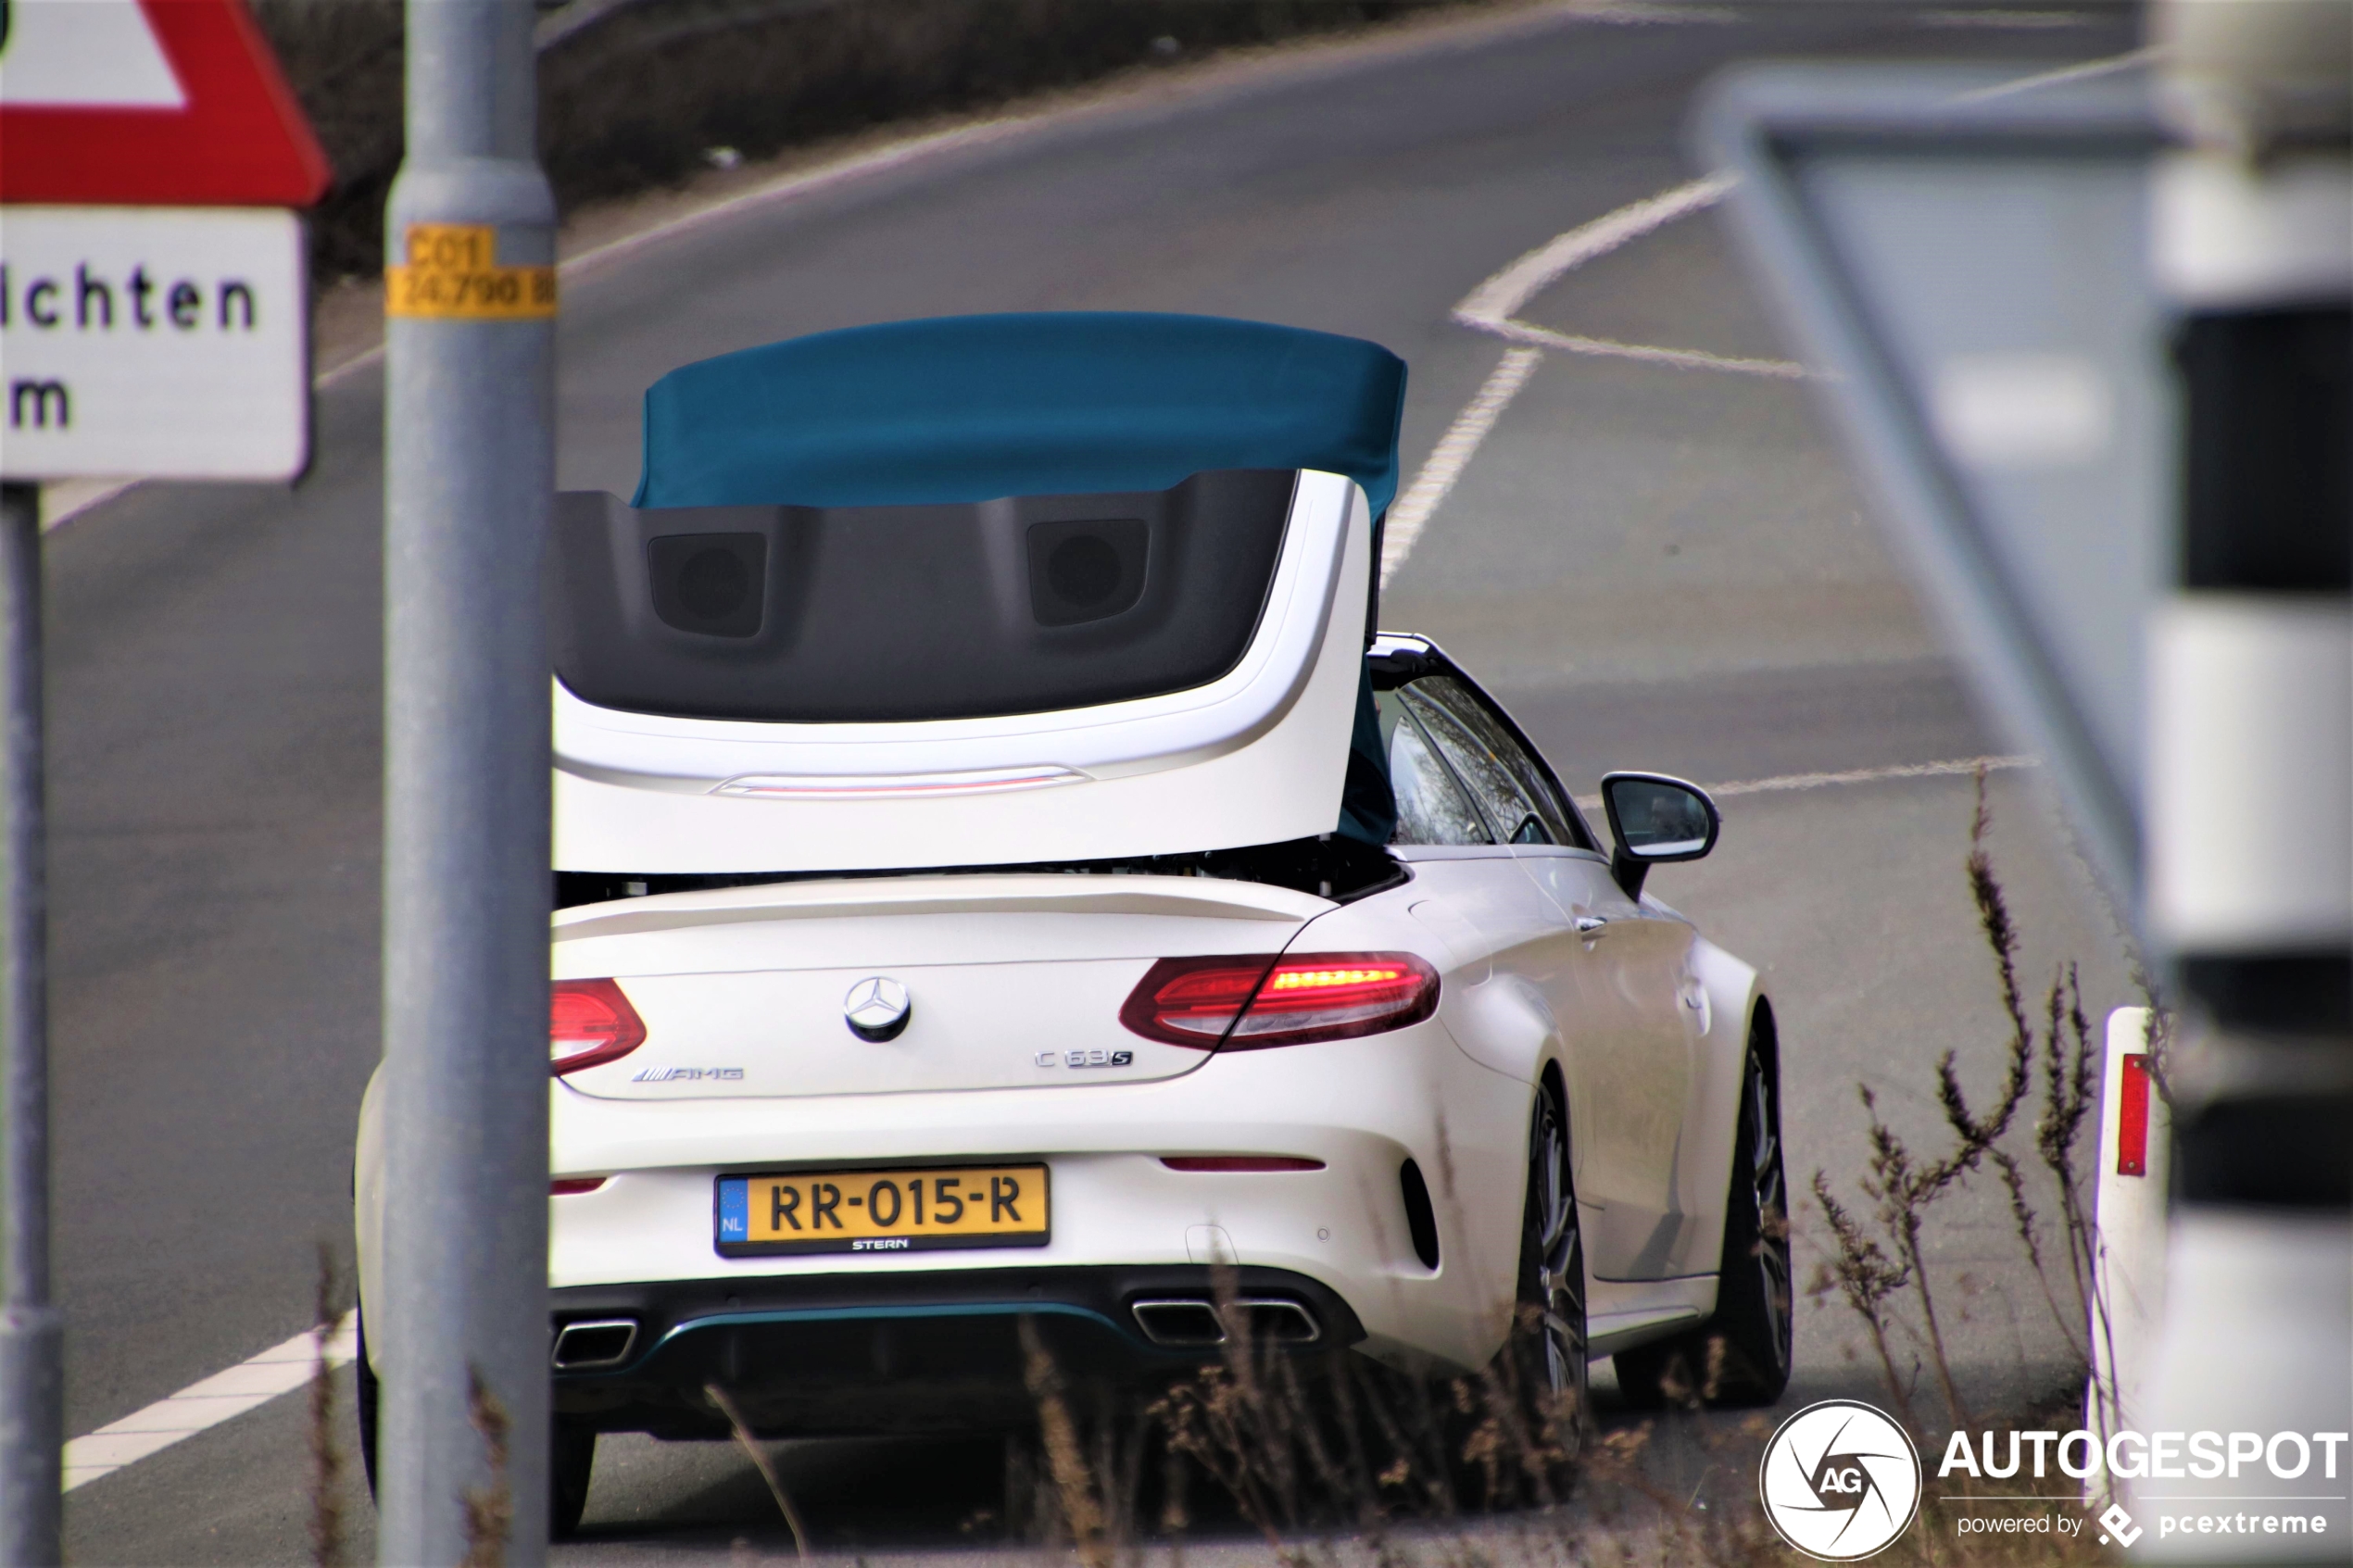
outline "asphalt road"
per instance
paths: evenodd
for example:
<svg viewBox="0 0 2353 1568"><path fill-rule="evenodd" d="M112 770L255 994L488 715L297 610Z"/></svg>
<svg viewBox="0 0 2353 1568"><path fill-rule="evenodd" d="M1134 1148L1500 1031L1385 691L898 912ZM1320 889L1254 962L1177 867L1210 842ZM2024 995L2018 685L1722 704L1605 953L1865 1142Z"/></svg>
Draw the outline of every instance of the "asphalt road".
<svg viewBox="0 0 2353 1568"><path fill-rule="evenodd" d="M380 379L369 370L320 395L315 467L297 488L145 486L80 517L49 538L58 1296L69 1317L69 1432L82 1434L275 1344L308 1324L322 1240L347 1256L350 1129L377 1047ZM635 480L641 390L677 363L774 338L864 321L963 310L1115 307L1237 314L1375 338L1410 361L1409 471L1494 367L1504 346L1452 323L1449 308L1491 271L1561 232L1691 177L1680 126L1694 87L1730 59L1824 54L2079 61L2133 46L2124 12L1951 13L1855 3L1654 9L1596 20L1559 11L1428 33L1409 51L1321 52L943 153L647 246L568 285L560 348L562 483L627 493ZM2007 749L1971 708L1799 384L1557 355L1538 367L1391 584L1384 621L1433 635L1489 680L1581 791L1609 767L1654 767L1713 783L1934 761ZM1862 1081L1911 1129L1931 1124L1931 1063L1949 1046L1987 1083L2004 1034L1961 876L1971 785L1947 776L1735 797L1718 855L1656 884L1726 946L1770 970L1782 1005L1793 1173L1860 1170ZM281 1399L71 1494L69 1551L79 1563L306 1561L303 1402ZM1529 305L1530 320L1594 335L1750 357L1785 353L1714 215L1699 215L1591 263ZM575 1562L630 1562L783 1539L757 1478L730 1449L609 1443ZM2046 1385L2062 1361L1995 1194L1978 1193L1939 1224L1935 1251L1972 1398L1994 1402ZM2096 1009L2133 1000L2115 935L2028 771L1996 776L1994 847L2031 936L2030 976L2074 956ZM909 1456L872 1445L796 1449L786 1468L828 1547L960 1547L974 1498L912 1511L887 1479ZM1806 1304L1793 1398L1870 1388L1856 1329L1834 1304ZM354 1528L371 1517L346 1478Z"/></svg>

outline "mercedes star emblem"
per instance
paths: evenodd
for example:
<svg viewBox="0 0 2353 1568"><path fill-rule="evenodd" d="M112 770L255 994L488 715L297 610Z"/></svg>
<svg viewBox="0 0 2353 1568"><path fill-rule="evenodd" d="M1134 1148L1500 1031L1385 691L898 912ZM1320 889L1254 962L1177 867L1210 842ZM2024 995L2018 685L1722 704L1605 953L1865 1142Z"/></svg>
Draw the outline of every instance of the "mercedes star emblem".
<svg viewBox="0 0 2353 1568"><path fill-rule="evenodd" d="M893 978L876 976L862 980L849 990L844 1001L845 1019L851 1032L862 1040L886 1043L904 1032L912 1014L911 997L905 985Z"/></svg>

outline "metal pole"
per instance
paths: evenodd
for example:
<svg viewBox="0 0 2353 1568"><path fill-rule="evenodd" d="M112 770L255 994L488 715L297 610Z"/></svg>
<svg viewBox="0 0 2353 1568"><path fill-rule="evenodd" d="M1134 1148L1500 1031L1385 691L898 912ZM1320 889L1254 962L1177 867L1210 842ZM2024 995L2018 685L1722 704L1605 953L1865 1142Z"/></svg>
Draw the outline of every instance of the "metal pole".
<svg viewBox="0 0 2353 1568"><path fill-rule="evenodd" d="M547 1516L547 1045L549 884L549 681L537 576L552 483L554 203L535 160L530 0L408 0L406 159L389 203L386 254L394 266L438 272L413 290L393 275L387 299L385 936L386 1212L381 1321L365 1325L384 1381L379 1448L380 1561L404 1568L486 1559L525 1568L544 1561ZM506 1423L503 1467L481 1426Z"/></svg>
<svg viewBox="0 0 2353 1568"><path fill-rule="evenodd" d="M14 482L0 485L0 703L5 703L5 734L0 736L0 1097L5 1097L5 1123L0 1123L0 1566L43 1568L61 1562L62 1324L50 1304L41 555L38 486Z"/></svg>

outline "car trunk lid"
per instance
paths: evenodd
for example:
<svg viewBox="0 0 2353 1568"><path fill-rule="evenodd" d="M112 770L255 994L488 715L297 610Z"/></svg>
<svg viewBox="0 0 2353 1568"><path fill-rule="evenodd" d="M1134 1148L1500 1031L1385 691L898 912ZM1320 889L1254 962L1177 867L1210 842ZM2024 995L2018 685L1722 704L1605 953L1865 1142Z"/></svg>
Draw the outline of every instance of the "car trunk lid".
<svg viewBox="0 0 2353 1568"><path fill-rule="evenodd" d="M796 882L656 896L565 909L554 921L554 977L615 979L645 1023L646 1040L625 1057L565 1076L572 1089L599 1098L652 1099L932 1092L1147 1081L1185 1073L1206 1060L1206 1051L1142 1038L1121 1025L1120 1004L1158 959L1209 954L1277 954L1329 900L1285 888L1212 877L1069 873L903 877ZM903 985L910 1005L904 1029L887 1040L862 1039L847 1020L852 993L876 978Z"/></svg>

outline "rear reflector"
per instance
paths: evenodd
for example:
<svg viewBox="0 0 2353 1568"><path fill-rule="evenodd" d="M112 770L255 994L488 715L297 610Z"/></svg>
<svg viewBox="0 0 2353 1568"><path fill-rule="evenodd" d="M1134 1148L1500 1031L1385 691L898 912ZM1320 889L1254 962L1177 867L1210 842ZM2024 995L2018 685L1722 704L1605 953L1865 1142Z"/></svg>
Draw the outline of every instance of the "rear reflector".
<svg viewBox="0 0 2353 1568"><path fill-rule="evenodd" d="M550 1030L551 1073L560 1076L614 1060L632 1051L647 1038L646 1026L614 980L599 978L554 982L550 995Z"/></svg>
<svg viewBox="0 0 2353 1568"><path fill-rule="evenodd" d="M596 1191L603 1185L609 1178L601 1176L588 1177L559 1178L550 1181L549 1187L550 1196L573 1196Z"/></svg>
<svg viewBox="0 0 2353 1568"><path fill-rule="evenodd" d="M2145 1054L2128 1054L2123 1060L2123 1070L2118 1081L2120 1091L2117 1174L2145 1177L2151 1084L2150 1057Z"/></svg>
<svg viewBox="0 0 2353 1568"><path fill-rule="evenodd" d="M1171 1170L1192 1173L1247 1173L1318 1171L1326 1168L1325 1162L1314 1159L1271 1156L1183 1156L1163 1157L1161 1163Z"/></svg>
<svg viewBox="0 0 2353 1568"><path fill-rule="evenodd" d="M1161 960L1145 975L1120 1010L1123 1025L1146 1037L1200 1048L1252 1049L1364 1035L1403 1027L1432 1016L1439 996L1439 976L1422 959L1408 953L1327 953L1281 957L1226 956Z"/></svg>

